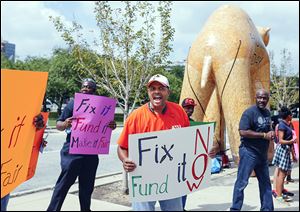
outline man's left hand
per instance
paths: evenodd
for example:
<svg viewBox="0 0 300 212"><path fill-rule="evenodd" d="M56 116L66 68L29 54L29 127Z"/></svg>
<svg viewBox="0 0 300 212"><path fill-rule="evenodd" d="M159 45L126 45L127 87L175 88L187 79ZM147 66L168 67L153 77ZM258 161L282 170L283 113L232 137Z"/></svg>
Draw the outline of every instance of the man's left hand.
<svg viewBox="0 0 300 212"><path fill-rule="evenodd" d="M210 150L208 154L210 158L215 158L216 155L220 150L219 146L213 146Z"/></svg>

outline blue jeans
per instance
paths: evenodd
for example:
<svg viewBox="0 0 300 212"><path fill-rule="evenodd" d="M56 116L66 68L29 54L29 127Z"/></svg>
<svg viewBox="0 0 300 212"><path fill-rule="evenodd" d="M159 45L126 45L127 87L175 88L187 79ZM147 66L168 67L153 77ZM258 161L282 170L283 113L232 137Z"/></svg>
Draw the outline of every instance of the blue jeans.
<svg viewBox="0 0 300 212"><path fill-rule="evenodd" d="M75 155L67 153L62 150L61 153L61 172L59 177L56 183L50 203L48 207L47 211L60 211L66 196L70 188L75 182L78 176L79 186L79 197L80 207L81 211L90 211L91 200L91 196L94 189L94 185L96 173L99 161L98 155L89 155L83 156Z"/></svg>
<svg viewBox="0 0 300 212"><path fill-rule="evenodd" d="M259 155L250 149L242 145L241 145L239 149L240 160L239 164L238 169L237 179L234 186L232 206L230 209L232 211L241 210L243 204L244 196L244 190L248 184L248 181L252 171L255 171L259 186L260 198L261 207L260 210L263 211L273 211L274 209L272 195L272 190L269 175L269 170L267 158Z"/></svg>
<svg viewBox="0 0 300 212"><path fill-rule="evenodd" d="M182 204L184 210L185 208L187 197L187 195L183 195L185 196L182 196Z"/></svg>
<svg viewBox="0 0 300 212"><path fill-rule="evenodd" d="M7 194L7 195L1 198L1 211L7 211L7 207L10 196L10 193Z"/></svg>
<svg viewBox="0 0 300 212"><path fill-rule="evenodd" d="M159 201L160 207L162 211L183 211L182 202L182 197L179 197L177 198L165 200L161 200ZM156 201L151 201L149 202L132 202L132 207L134 211L155 211L155 205Z"/></svg>

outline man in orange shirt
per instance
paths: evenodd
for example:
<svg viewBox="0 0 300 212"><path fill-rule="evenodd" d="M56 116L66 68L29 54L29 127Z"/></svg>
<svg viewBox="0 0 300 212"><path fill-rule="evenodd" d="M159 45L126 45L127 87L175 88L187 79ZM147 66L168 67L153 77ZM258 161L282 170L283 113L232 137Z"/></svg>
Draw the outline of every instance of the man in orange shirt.
<svg viewBox="0 0 300 212"><path fill-rule="evenodd" d="M183 108L178 104L167 101L170 94L170 88L168 80L164 75L156 74L150 78L147 87L148 94L150 101L130 114L126 121L122 132L118 141L118 155L123 164L123 167L126 172L132 172L136 168L136 164L128 158L128 138L129 134L133 134L150 132L190 126L189 120ZM165 200L160 200L159 203L162 211L181 211L183 210L181 197ZM132 205L134 211L154 211L156 201L150 201L148 202L133 202Z"/></svg>

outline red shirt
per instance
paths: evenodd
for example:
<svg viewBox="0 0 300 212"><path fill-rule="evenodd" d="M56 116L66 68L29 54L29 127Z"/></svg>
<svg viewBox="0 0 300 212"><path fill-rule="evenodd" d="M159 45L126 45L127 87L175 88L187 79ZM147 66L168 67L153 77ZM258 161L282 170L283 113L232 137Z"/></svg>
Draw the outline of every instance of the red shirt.
<svg viewBox="0 0 300 212"><path fill-rule="evenodd" d="M133 134L149 132L164 130L175 128L187 127L190 126L188 117L185 112L181 106L175 103L171 102L166 102L166 107L162 114L156 114L149 108L148 103L142 106L131 113L126 120L123 130L119 138L118 143L122 148L128 149L128 140L129 134Z"/></svg>

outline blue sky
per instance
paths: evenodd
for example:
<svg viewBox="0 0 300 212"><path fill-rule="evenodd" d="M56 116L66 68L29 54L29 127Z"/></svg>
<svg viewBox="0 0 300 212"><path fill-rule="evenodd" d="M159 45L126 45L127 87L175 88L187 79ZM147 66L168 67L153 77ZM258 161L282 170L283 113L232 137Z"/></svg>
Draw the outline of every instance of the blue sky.
<svg viewBox="0 0 300 212"><path fill-rule="evenodd" d="M290 2L286 1L276 2L239 2L219 1L183 2L177 1L173 3L171 23L175 30L173 45L174 52L170 56L170 61L183 61L187 56L188 50L197 35L201 30L211 13L222 5L226 4L238 6L245 10L252 19L256 26L265 26L271 28L270 35L270 41L267 49L274 51L276 60L279 61L280 57L280 52L284 47L291 51L292 55L292 66L295 73L299 72L299 1ZM93 10L94 6L94 2L82 1L73 2L59 1L11 2L1 1L1 35L3 39L16 44L16 57L23 60L26 56L49 56L54 48L67 46L49 20L49 15L56 16L60 16L65 23L69 24L74 20L78 21L85 29L87 35L90 30L96 29L95 20Z"/></svg>

